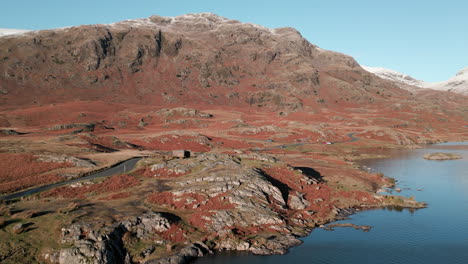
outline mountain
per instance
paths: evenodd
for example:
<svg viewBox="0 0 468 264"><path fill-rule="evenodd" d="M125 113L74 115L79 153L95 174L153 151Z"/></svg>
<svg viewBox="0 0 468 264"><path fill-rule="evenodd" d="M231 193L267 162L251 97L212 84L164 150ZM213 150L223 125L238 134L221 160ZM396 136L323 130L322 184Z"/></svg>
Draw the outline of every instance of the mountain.
<svg viewBox="0 0 468 264"><path fill-rule="evenodd" d="M160 105L190 103L262 107L266 109L292 111L309 107L342 107L347 104L360 104L384 101L393 96L410 96L407 92L364 71L354 59L341 53L323 50L305 40L297 30L290 28L269 29L261 26L232 20L208 13L169 17L154 16L144 19L131 20L105 25L90 25L51 30L35 31L29 34L0 37L0 70L3 74L0 78L0 105L46 104L74 100L102 100L121 103L154 104Z"/></svg>
<svg viewBox="0 0 468 264"><path fill-rule="evenodd" d="M459 72L453 77L446 81L440 82L426 82L419 80L417 80L410 76L393 70L384 68L376 67L370 67L362 66L367 71L373 73L381 78L393 81L399 84L403 88L411 90L414 90L414 87L425 88L442 91L448 91L468 95L468 67L463 69Z"/></svg>
<svg viewBox="0 0 468 264"><path fill-rule="evenodd" d="M395 82L383 79L365 70L350 56L337 52L322 49L311 43L293 28L280 28L272 29L249 23L244 23L209 13L201 13L170 17L152 16L148 18L130 20L109 24L88 25L48 30L33 31L26 34L2 36L0 42L0 124L32 126L81 122L84 110L90 122L95 122L92 116L105 120L105 114L114 115L107 104L117 104L123 109L137 105L143 108L139 112L152 111L154 106L158 108L183 106L197 109L230 107L235 109L273 113L286 116L292 113L331 113L320 117L324 119L335 118L341 119L356 109L361 113L373 113L372 118L379 116L389 116L396 109L405 109L408 115L440 114L440 109L444 109L444 115L464 117L463 109L464 99L440 93L414 96L411 92L400 88ZM21 117L12 115L12 110L31 109L41 107L41 118L22 112ZM67 113L66 117L51 118L52 109L57 104L61 104L61 113ZM91 107L77 108L77 102L93 102ZM428 122L432 119L427 116L419 118ZM373 121L364 118L369 125Z"/></svg>
<svg viewBox="0 0 468 264"><path fill-rule="evenodd" d="M25 33L30 31L31 30L14 29L8 29L0 28L0 38L1 36L12 35Z"/></svg>

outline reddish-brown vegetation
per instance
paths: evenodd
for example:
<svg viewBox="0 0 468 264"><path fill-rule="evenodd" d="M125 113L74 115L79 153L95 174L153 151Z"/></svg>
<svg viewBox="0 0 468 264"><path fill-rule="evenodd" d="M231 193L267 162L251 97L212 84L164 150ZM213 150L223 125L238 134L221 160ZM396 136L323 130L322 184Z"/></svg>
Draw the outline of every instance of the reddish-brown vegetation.
<svg viewBox="0 0 468 264"><path fill-rule="evenodd" d="M166 135L164 136L148 138L140 140L136 140L132 142L137 145L142 146L147 149L156 150L173 151L171 150L185 149L197 152L208 152L211 148L203 137L201 138L196 136L180 135Z"/></svg>
<svg viewBox="0 0 468 264"><path fill-rule="evenodd" d="M213 143L219 147L230 149L240 149L245 148L260 147L264 146L262 144L245 142L246 141L227 139L228 138L215 137L211 137Z"/></svg>
<svg viewBox="0 0 468 264"><path fill-rule="evenodd" d="M211 220L209 220L210 218L214 213L215 212L195 210L197 211L192 212L189 217L189 223L193 226L198 228L202 230L205 230L207 225L213 224Z"/></svg>
<svg viewBox="0 0 468 264"><path fill-rule="evenodd" d="M339 190L331 187L323 183L308 185L302 180L304 176L297 171L284 167L270 167L263 170L272 177L288 185L291 190L298 191L305 194L305 199L309 201L310 205L304 210L311 210L316 213L311 216L305 216L303 217L317 219L327 218L334 208L344 208L349 206L349 204L371 205L376 205L380 202L373 197L371 193L363 191L351 190ZM362 175L358 172L352 173L354 177L360 177L357 179L368 181L381 181L380 177L370 174ZM366 178L367 175L371 178Z"/></svg>
<svg viewBox="0 0 468 264"><path fill-rule="evenodd" d="M94 146L102 146L106 148L113 149L133 149L137 147L137 146L121 140L119 138L112 136L101 136L87 135L83 135L79 137Z"/></svg>
<svg viewBox="0 0 468 264"><path fill-rule="evenodd" d="M60 168L71 167L71 163L44 162L40 162L35 159L34 155L25 153L20 154L0 153L0 163L2 167L0 171L0 192L10 192L22 189L45 184L62 180L62 177L55 175L44 175L44 173Z"/></svg>
<svg viewBox="0 0 468 264"><path fill-rule="evenodd" d="M285 184L290 188L295 190L299 190L301 185L301 180L304 176L299 172L291 168L285 167L272 167L268 168L264 168L264 170L268 175Z"/></svg>
<svg viewBox="0 0 468 264"><path fill-rule="evenodd" d="M181 243L186 241L186 233L182 227L181 228L180 224L172 224L170 228L166 231L161 233L161 236L166 240L177 243Z"/></svg>
<svg viewBox="0 0 468 264"><path fill-rule="evenodd" d="M115 175L101 183L87 185L75 187L66 186L57 188L44 193L43 196L48 197L55 197L70 198L83 197L89 193L94 193L99 194L109 192L115 192L123 190L140 184L140 180L133 176L124 174L120 175Z"/></svg>
<svg viewBox="0 0 468 264"><path fill-rule="evenodd" d="M214 197L210 197L199 194L190 193L176 196L170 192L162 192L160 193L154 193L149 196L147 200L152 203L169 207L175 210L182 210L190 212L189 221L190 224L198 228L205 229L210 222L207 218L213 214L217 210L225 210L234 209L235 206L224 199L227 193L221 193Z"/></svg>
<svg viewBox="0 0 468 264"><path fill-rule="evenodd" d="M54 175L34 175L36 176L31 176L21 179L10 181L4 183L0 183L0 192L6 193L20 190L32 187L37 186L48 184L60 181L64 179L62 176Z"/></svg>
<svg viewBox="0 0 468 264"><path fill-rule="evenodd" d="M259 139L266 140L271 138L277 134L276 132L262 131L258 132L245 132L241 133L237 132L228 132L229 135L240 137L244 137L248 136L248 138L255 139Z"/></svg>
<svg viewBox="0 0 468 264"><path fill-rule="evenodd" d="M206 198L204 195L200 194L189 193L178 196L176 196L170 192L161 192L159 193L155 193L151 194L148 198L148 202L156 204L170 207L176 209L182 209L187 210L194 209L193 206L197 205L206 200Z"/></svg>

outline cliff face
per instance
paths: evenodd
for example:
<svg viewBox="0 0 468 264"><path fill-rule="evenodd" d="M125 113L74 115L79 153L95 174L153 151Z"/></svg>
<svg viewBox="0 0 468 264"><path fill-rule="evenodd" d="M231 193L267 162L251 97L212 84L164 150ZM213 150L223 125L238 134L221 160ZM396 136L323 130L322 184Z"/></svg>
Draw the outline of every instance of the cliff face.
<svg viewBox="0 0 468 264"><path fill-rule="evenodd" d="M407 96L407 93L361 69L354 59L343 54L323 50L310 43L292 28L270 29L223 18L213 14L192 14L172 18L155 16L146 19L132 20L106 25L95 25L38 31L0 38L0 92L0 104L5 105L19 105L42 104L75 100L103 100L115 102L159 105L193 102L207 104L253 105L274 109L296 110L307 106L373 102L386 99L376 94L377 90L392 96Z"/></svg>

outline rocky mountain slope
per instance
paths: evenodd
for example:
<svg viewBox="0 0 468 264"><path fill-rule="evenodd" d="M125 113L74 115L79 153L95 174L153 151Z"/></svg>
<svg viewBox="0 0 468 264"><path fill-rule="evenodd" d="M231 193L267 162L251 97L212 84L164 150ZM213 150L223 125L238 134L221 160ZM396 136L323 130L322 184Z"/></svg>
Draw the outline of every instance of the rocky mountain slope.
<svg viewBox="0 0 468 264"><path fill-rule="evenodd" d="M0 71L4 74L0 76L1 105L20 105L43 104L76 100L104 100L113 102L147 104L177 104L191 102L243 106L253 105L270 109L283 109L293 111L308 106L331 106L349 103L359 104L385 100L385 96L410 96L389 82L384 82L360 68L354 59L343 54L323 50L310 43L292 28L269 29L257 25L242 23L212 14L203 13L186 15L172 18L155 16L145 19L132 20L106 25L95 25L38 31L0 38Z"/></svg>
<svg viewBox="0 0 468 264"><path fill-rule="evenodd" d="M417 80L410 76L393 70L377 67L370 67L362 66L367 71L373 73L381 78L399 83L402 88L410 89L415 88L411 86L413 86L421 88L425 88L442 91L447 91L461 94L468 95L468 68L465 68L458 72L455 76L451 78L446 81L440 82L426 82L419 80Z"/></svg>

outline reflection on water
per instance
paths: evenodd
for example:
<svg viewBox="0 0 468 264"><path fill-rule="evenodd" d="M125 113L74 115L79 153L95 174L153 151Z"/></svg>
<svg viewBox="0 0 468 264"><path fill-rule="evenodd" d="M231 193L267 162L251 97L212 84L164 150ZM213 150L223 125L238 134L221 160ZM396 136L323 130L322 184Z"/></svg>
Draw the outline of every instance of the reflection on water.
<svg viewBox="0 0 468 264"><path fill-rule="evenodd" d="M392 150L388 159L378 159L362 161L362 164L393 178L397 179L398 185L403 191L397 195L410 196L415 196L417 200L428 203L428 208L412 211L393 208L366 211L353 215L350 220L340 221L353 223L359 225L370 225L374 228L369 232L364 232L350 228L335 228L335 232L316 229L310 236L303 238L304 244L291 249L289 254L278 256L259 256L232 254L213 256L199 259L196 263L220 263L224 264L239 263L395 263L468 263L468 143L447 143L438 145L431 145L421 149L411 150ZM442 152L440 151L461 154L465 159L445 161L431 161L421 158L425 153Z"/></svg>

